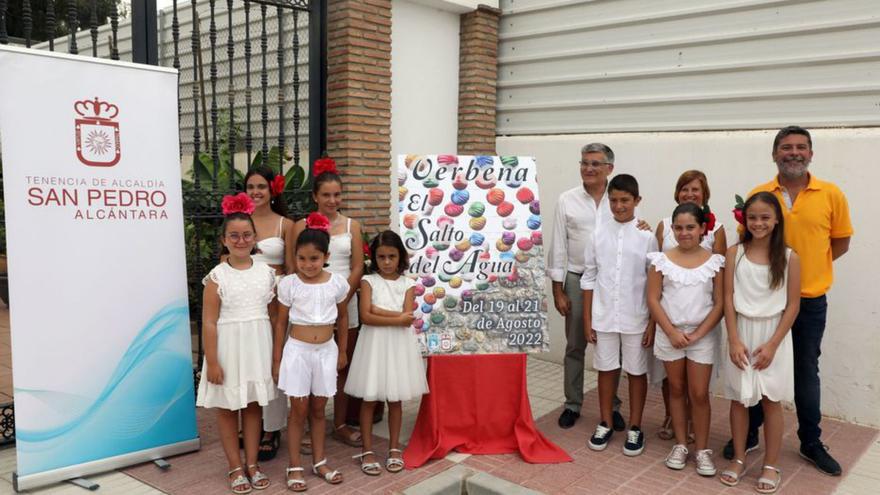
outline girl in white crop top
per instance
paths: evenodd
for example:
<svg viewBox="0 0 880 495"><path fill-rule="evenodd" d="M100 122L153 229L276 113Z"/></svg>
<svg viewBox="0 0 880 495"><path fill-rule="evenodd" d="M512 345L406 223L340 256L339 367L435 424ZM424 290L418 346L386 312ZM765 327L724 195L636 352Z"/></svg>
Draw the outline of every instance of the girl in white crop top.
<svg viewBox="0 0 880 495"><path fill-rule="evenodd" d="M675 442L666 460L668 468L679 470L685 468L687 456L687 398L692 412L695 440L697 473L704 476L714 476L717 472L707 446L710 422L709 383L718 343L716 327L722 315L722 279L720 275L725 260L720 254L712 254L701 246L701 240L708 227L703 209L694 203L686 202L677 206L672 215L672 227L677 243L675 247L660 253L648 254L651 265L648 277L647 300L652 315L661 331L655 333L654 355L665 367L670 392L669 403Z"/></svg>
<svg viewBox="0 0 880 495"><path fill-rule="evenodd" d="M728 332L729 356L724 362L725 395L730 401L730 416L735 458L721 474L720 481L726 485L736 485L744 473L749 415L748 408L760 403L764 413L765 448L762 471L755 487L760 493L773 493L781 483L781 471L777 468L784 430L784 421L781 402L794 400L794 366L793 349L790 329L799 311L800 299L800 262L798 256L785 246L784 219L780 204L774 193L758 192L746 200L743 210L745 229L742 242L727 250L727 266L724 279L725 321Z"/></svg>
<svg viewBox="0 0 880 495"><path fill-rule="evenodd" d="M278 278L289 272L289 266L293 263L292 259L287 259L285 246L293 243L293 222L286 217L286 205L282 195L284 188L284 177L276 174L267 167L258 167L249 171L245 176L245 192L253 200L255 208L252 217L256 230L256 244L257 252L253 256L253 260L265 263L273 268ZM261 439L258 460L267 461L274 458L280 445L280 430L286 424L288 412L286 396L277 390L276 398L263 408L263 435ZM274 328L274 320L277 313L277 301L273 300L269 309L271 321Z"/></svg>
<svg viewBox="0 0 880 495"><path fill-rule="evenodd" d="M346 301L348 320L348 360L351 360L358 335L359 322L356 292L364 271L364 250L361 226L357 221L347 217L339 211L343 204L343 185L335 164L332 159L326 158L315 161L313 168L313 184L312 197L317 207L317 211L329 219L330 223L329 271L347 279L350 288ZM358 447L362 445L362 438L360 432L346 425L346 413L349 399L343 391L348 373L348 367L339 370L337 381L337 393L334 399L334 421L333 438L349 445ZM305 227L304 220L296 223L294 237Z"/></svg>
<svg viewBox="0 0 880 495"><path fill-rule="evenodd" d="M345 306L349 289L348 282L342 277L324 269L329 258L329 221L320 213L312 213L306 220L306 227L297 238L295 249L297 273L283 278L278 287L279 310L276 320L273 354L273 374L280 388L290 399L291 410L288 421L288 440L291 459L287 473L288 488L301 492L305 487L300 456L301 440L306 417L310 416L311 437L314 463L312 471L329 483L336 484L342 481L341 473L327 467L324 452L325 423L324 408L328 399L336 393L337 371L347 365L346 347L348 327ZM334 340L334 329L338 334L338 347Z"/></svg>

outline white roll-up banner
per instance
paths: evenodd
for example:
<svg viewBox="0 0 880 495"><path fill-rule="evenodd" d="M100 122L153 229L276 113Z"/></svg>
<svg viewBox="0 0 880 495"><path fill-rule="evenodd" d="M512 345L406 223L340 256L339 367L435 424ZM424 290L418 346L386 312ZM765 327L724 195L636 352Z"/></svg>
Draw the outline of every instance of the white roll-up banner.
<svg viewBox="0 0 880 495"><path fill-rule="evenodd" d="M20 490L192 450L199 449L195 415L184 240L177 110L178 77L175 70L32 50L0 47L0 72L4 89L0 92L0 130L7 239L17 459L15 487Z"/></svg>

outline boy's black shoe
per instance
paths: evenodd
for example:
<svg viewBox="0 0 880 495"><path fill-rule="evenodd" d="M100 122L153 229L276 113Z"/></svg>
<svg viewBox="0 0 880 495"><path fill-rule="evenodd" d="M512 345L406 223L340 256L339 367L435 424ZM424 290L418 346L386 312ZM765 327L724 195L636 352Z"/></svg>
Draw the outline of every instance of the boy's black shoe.
<svg viewBox="0 0 880 495"><path fill-rule="evenodd" d="M603 420L596 428L594 433L588 442L588 446L591 450L598 451L602 451L607 447L613 432Z"/></svg>
<svg viewBox="0 0 880 495"><path fill-rule="evenodd" d="M827 452L828 447L820 442L807 445L801 445L799 453L801 457L813 463L820 472L832 476L840 476L842 472L841 465Z"/></svg>
<svg viewBox="0 0 880 495"><path fill-rule="evenodd" d="M644 449L644 435L637 426L633 426L627 433L627 439L623 447L623 453L627 456L636 456L642 453Z"/></svg>
<svg viewBox="0 0 880 495"><path fill-rule="evenodd" d="M566 429L572 427L580 416L578 412L571 410L565 407L558 420L558 425L562 428Z"/></svg>
<svg viewBox="0 0 880 495"><path fill-rule="evenodd" d="M746 447L745 452L747 454L757 449L759 442L758 434L756 431L754 434L750 432L747 436ZM731 461L734 457L734 452L733 441L731 438L724 447L722 453L724 458Z"/></svg>
<svg viewBox="0 0 880 495"><path fill-rule="evenodd" d="M622 415L619 411L615 410L614 409L612 417L612 426L615 431L624 431L626 428L626 423Z"/></svg>

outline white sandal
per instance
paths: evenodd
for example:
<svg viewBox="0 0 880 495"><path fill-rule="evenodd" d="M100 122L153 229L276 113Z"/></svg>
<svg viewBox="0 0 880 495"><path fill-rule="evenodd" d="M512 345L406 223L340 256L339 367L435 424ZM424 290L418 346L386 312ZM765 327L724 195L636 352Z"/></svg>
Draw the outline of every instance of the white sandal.
<svg viewBox="0 0 880 495"><path fill-rule="evenodd" d="M260 471L259 465L256 464L252 465L248 465L248 470L254 469L254 475L249 475L252 488L256 490L263 490L269 487L271 483L268 477L264 473Z"/></svg>
<svg viewBox="0 0 880 495"><path fill-rule="evenodd" d="M403 470L405 466L405 461L401 458L391 457L391 453L396 452L402 455L403 451L392 447L389 451L389 455L385 463L386 470L387 470L391 473L395 473L399 472Z"/></svg>
<svg viewBox="0 0 880 495"><path fill-rule="evenodd" d="M296 467L290 467L286 468L286 473L287 481L286 479L287 489L296 492L302 492L306 491L307 487L307 482L303 479L299 479L293 478L292 480L289 476L291 472L304 472L304 468L298 466Z"/></svg>
<svg viewBox="0 0 880 495"><path fill-rule="evenodd" d="M381 474L381 465L377 462L365 462L364 458L369 455L375 455L373 451L366 451L356 455L352 456L353 459L360 459L361 463L360 467L362 471L366 474L370 476L377 476Z"/></svg>
<svg viewBox="0 0 880 495"><path fill-rule="evenodd" d="M250 493L252 490L252 485L248 478L244 475L244 471L242 467L237 467L227 473L227 478L237 472L243 472L229 482L232 493L239 495Z"/></svg>
<svg viewBox="0 0 880 495"><path fill-rule="evenodd" d="M332 484L338 484L342 482L341 472L338 470L333 470L326 473L322 475L318 472L318 468L322 467L327 465L327 459L325 458L317 463L313 465L312 471L315 475L320 477L324 479L327 483ZM339 477L337 480L337 475Z"/></svg>
<svg viewBox="0 0 880 495"><path fill-rule="evenodd" d="M773 466L768 465L764 465L762 469L765 470L772 470L776 472L777 478L772 480L763 476L759 478L755 487L755 492L763 494L771 494L776 492L782 480L781 474L781 470ZM762 484L770 486L770 488L761 488L757 486Z"/></svg>
<svg viewBox="0 0 880 495"><path fill-rule="evenodd" d="M737 473L731 470L725 470L721 473L719 478L721 482L725 485L733 487L733 486L737 486L741 478L745 475L746 467L743 460L737 459L733 459L732 462L738 463L743 467L741 472ZM725 480L725 477L732 478L732 481Z"/></svg>

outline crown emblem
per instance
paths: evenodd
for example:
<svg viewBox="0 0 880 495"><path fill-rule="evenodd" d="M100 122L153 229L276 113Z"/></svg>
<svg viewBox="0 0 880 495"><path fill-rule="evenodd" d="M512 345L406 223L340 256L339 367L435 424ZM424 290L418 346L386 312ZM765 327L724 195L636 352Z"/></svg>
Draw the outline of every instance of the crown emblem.
<svg viewBox="0 0 880 495"><path fill-rule="evenodd" d="M113 120L119 113L119 108L115 105L97 98L74 102L74 111L79 115L75 120L76 146L76 155L80 162L88 166L107 167L116 165L121 157L120 136L119 123Z"/></svg>
<svg viewBox="0 0 880 495"><path fill-rule="evenodd" d="M117 116L119 111L117 106L101 100L97 97L92 100L88 100L76 101L74 105L74 109L80 116L84 118L103 121L112 119Z"/></svg>

